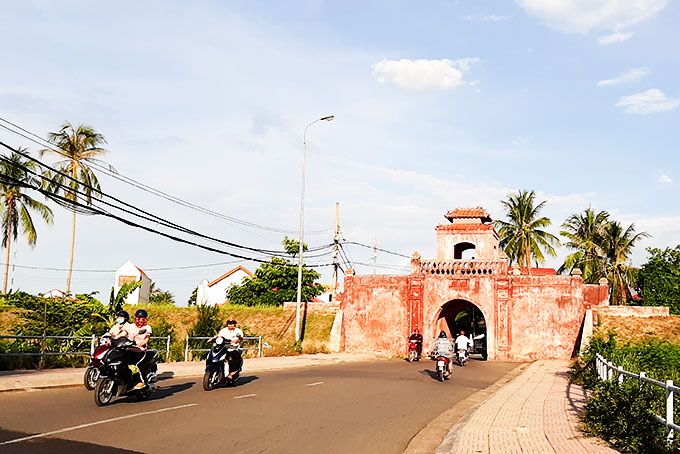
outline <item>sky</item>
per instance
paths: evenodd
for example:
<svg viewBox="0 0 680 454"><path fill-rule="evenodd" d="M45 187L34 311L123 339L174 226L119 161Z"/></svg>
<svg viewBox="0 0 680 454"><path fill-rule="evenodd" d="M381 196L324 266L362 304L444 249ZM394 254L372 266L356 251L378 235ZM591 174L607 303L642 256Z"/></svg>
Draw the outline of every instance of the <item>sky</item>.
<svg viewBox="0 0 680 454"><path fill-rule="evenodd" d="M443 215L456 207L485 207L493 219L505 219L500 201L516 190L535 190L556 235L567 216L590 208L609 211L614 219L652 235L637 245L631 263L640 267L646 260L648 247L667 248L680 244L680 150L679 3L666 0L371 1L183 1L113 2L0 0L0 117L42 137L67 122L90 125L107 139L105 160L123 176L224 216L219 218L177 204L98 172L102 190L131 204L206 235L253 248L280 250L284 234L297 239L300 223L303 141L306 133L305 240L312 247L330 244L339 202L342 238L409 256L417 250L424 258L435 258L435 226L447 222ZM78 216L72 292L96 292L107 301L116 269L129 258L183 306L200 280L213 280L239 263L253 271L258 264L176 242L101 216ZM11 252L10 287L36 293L66 286L71 226L70 212L50 202L56 217L53 226L37 222L38 240L34 249L21 238ZM410 259L378 251L374 266L372 249L348 244L343 247L358 274L408 274ZM36 156L41 146L0 127L0 142L28 148ZM559 267L569 250L561 248L544 266ZM330 264L327 256L309 257L309 264ZM331 267L323 266L321 282L330 283ZM223 218L233 218L267 228L250 227ZM335 119L306 126L329 114Z"/></svg>

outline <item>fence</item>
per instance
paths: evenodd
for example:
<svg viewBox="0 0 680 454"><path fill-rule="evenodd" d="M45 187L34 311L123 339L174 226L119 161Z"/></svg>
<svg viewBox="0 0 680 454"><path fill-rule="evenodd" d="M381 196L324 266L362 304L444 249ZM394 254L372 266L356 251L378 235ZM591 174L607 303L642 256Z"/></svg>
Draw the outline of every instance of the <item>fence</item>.
<svg viewBox="0 0 680 454"><path fill-rule="evenodd" d="M197 343L191 341L204 341L201 343L205 343L211 337L193 337L187 336L185 343L185 348L184 361L189 361L189 353L198 352L208 352L211 348L194 348L189 345L193 344L196 345ZM262 339L261 335L256 337L244 337L243 339L244 343L248 343L248 341L253 341L257 340L257 346L249 347L245 347L241 346L240 350L248 351L257 350L257 355L258 357L262 356Z"/></svg>
<svg viewBox="0 0 680 454"><path fill-rule="evenodd" d="M633 378L639 381L640 389L647 383L664 389L666 394L666 417L664 418L655 414L653 415L655 419L666 427L666 438L669 443L673 441L674 431L680 431L680 426L674 423L674 396L676 392L680 392L680 387L674 385L673 380L668 380L664 383L647 377L645 372L641 372L637 374L624 370L622 366L617 366L610 361L606 360L603 356L597 353L595 360L596 371L599 379L604 380L612 380L616 378L620 386L623 382L625 377Z"/></svg>
<svg viewBox="0 0 680 454"><path fill-rule="evenodd" d="M84 355L89 356L93 354L97 344L97 336L93 335L89 336L16 336L4 335L0 337L0 341L11 340L15 342L5 345L11 350L17 351L4 351L0 352L0 356L55 356ZM170 348L170 336L163 337L151 337L148 345L156 344L162 339L165 349L165 359L169 358ZM88 351L84 351L84 348L89 345Z"/></svg>

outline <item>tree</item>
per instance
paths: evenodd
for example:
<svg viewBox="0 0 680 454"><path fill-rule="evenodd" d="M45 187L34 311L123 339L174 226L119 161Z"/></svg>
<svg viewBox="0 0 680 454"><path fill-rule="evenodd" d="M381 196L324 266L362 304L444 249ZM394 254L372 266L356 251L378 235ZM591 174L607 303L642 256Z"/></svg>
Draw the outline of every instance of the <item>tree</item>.
<svg viewBox="0 0 680 454"><path fill-rule="evenodd" d="M558 271L562 272L566 270L570 272L575 268L579 268L582 272L583 282L593 284L602 276L601 270L604 269L606 263L601 245L606 226L609 222L609 213L605 211L595 212L592 208L588 208L581 214L572 214L562 225L563 230L559 233L568 240L564 246L575 251L566 257L565 261Z"/></svg>
<svg viewBox="0 0 680 454"><path fill-rule="evenodd" d="M9 158L3 158L0 164L0 218L2 222L2 246L6 248L5 272L3 293L7 293L7 288L11 241L18 238L19 227L27 238L28 245L34 247L37 241L37 234L34 222L31 216L31 211L39 214L48 225L53 224L53 213L49 207L37 201L25 193L25 188L42 184L40 178L29 172L37 170L38 166L35 161L26 158L13 151ZM27 149L18 149L23 153L27 153Z"/></svg>
<svg viewBox="0 0 680 454"><path fill-rule="evenodd" d="M637 269L626 263L632 252L633 247L639 240L649 237L649 234L645 232L635 233L634 223L624 229L619 222L610 222L605 226L601 241L601 246L606 262L604 273L609 282L610 288L610 304L623 305L631 296L629 288L635 281L635 277Z"/></svg>
<svg viewBox="0 0 680 454"><path fill-rule="evenodd" d="M667 248L663 250L652 248L646 249L650 254L648 261L641 268L638 273L636 286L639 293L642 298L642 304L648 306L669 306L672 314L680 314L680 244L673 249Z"/></svg>
<svg viewBox="0 0 680 454"><path fill-rule="evenodd" d="M142 286L142 280L139 281L131 282L123 284L117 293L115 293L115 289L116 288L112 287L110 297L108 309L108 313L109 317L114 317L117 312L123 309L123 306L128 295L138 288Z"/></svg>
<svg viewBox="0 0 680 454"><path fill-rule="evenodd" d="M97 198L101 196L101 189L97 177L88 164L99 163L108 166L110 170L115 171L113 167L105 163L98 158L107 151L99 146L106 143L105 138L90 126L82 125L75 127L66 121L58 132L49 132L48 140L56 149L49 148L40 150L40 155L49 154L56 154L61 159L54 164L58 172L48 172L44 175L50 180L49 188L55 192L63 191L65 198L74 202L80 197L88 204L92 204L92 197ZM66 293L70 292L74 254L76 219L75 205L72 209L72 224L71 247L69 266L66 288Z"/></svg>
<svg viewBox="0 0 680 454"><path fill-rule="evenodd" d="M292 255L293 259L299 252L299 244L300 244L298 240L288 238L288 236L285 236L282 242L282 246L283 244L285 250L288 254ZM303 252L307 252L308 247L306 243L303 243Z"/></svg>
<svg viewBox="0 0 680 454"><path fill-rule="evenodd" d="M192 292L187 302L187 306L190 307L196 305L197 299L197 293L198 287L196 287Z"/></svg>
<svg viewBox="0 0 680 454"><path fill-rule="evenodd" d="M152 282L150 287L149 304L152 305L175 305L174 296L170 291L164 291L158 287Z"/></svg>
<svg viewBox="0 0 680 454"><path fill-rule="evenodd" d="M531 262L533 257L536 264L545 262L543 251L552 256L557 255L553 247L560 244L559 239L553 235L541 229L551 225L551 221L545 217L538 217L546 202L544 201L536 205L534 191L520 191L516 194L512 193L508 195L506 200L501 201L509 221L494 221L500 237L500 246L511 260L519 264L524 263L531 275Z"/></svg>

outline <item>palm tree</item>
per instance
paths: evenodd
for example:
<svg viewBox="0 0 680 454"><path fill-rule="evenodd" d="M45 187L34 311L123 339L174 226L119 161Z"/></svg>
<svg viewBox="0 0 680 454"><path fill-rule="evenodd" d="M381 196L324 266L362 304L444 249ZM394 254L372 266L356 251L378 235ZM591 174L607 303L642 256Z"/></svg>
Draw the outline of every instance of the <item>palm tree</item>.
<svg viewBox="0 0 680 454"><path fill-rule="evenodd" d="M551 221L545 217L538 217L546 202L544 201L536 205L534 191L520 191L516 194L509 194L506 200L501 201L509 221L494 221L500 237L500 246L511 260L520 263L524 262L531 276L531 263L532 257L537 265L545 261L543 250L549 255L556 256L554 247L560 244L559 239L553 235L541 229L551 225Z"/></svg>
<svg viewBox="0 0 680 454"><path fill-rule="evenodd" d="M0 162L0 217L2 224L2 246L6 248L5 272L3 293L7 293L7 288L11 241L17 239L19 226L26 237L29 245L35 246L37 239L35 227L30 211L38 213L48 225L53 223L53 215L51 209L47 206L37 201L25 193L25 188L33 186L40 186L41 179L29 171L36 171L38 166L35 161L25 158L20 154L13 151L9 158L3 158ZM18 152L26 154L28 150L19 148Z"/></svg>
<svg viewBox="0 0 680 454"><path fill-rule="evenodd" d="M605 227L601 240L601 245L606 261L606 266L602 274L608 279L611 290L610 295L610 304L622 305L627 301L630 296L629 286L633 283L635 274L637 269L631 266L626 263L630 255L635 244L640 240L651 236L646 232L635 233L634 223L624 230L619 222L610 222Z"/></svg>
<svg viewBox="0 0 680 454"><path fill-rule="evenodd" d="M582 278L585 283L596 283L601 276L600 272L606 265L604 254L601 248L602 238L609 220L609 213L605 211L595 212L590 206L581 214L572 214L562 225L563 230L559 233L567 239L565 246L576 251L566 257L564 264L560 268L560 272L566 270L570 271L578 267L582 272Z"/></svg>
<svg viewBox="0 0 680 454"><path fill-rule="evenodd" d="M53 191L59 191L63 189L64 195L69 200L76 201L79 193L85 196L86 203L91 205L92 197L101 197L101 191L98 179L88 164L93 163L100 163L108 166L110 170L115 171L114 168L97 158L107 152L100 145L105 144L106 140L90 126L82 125L75 127L66 121L58 132L52 132L48 134L48 141L56 147L40 150L40 155L49 154L57 154L60 160L54 164L58 172L45 174L51 180L50 187ZM74 206L72 218L71 248L66 289L66 293L70 293L75 241L76 211Z"/></svg>

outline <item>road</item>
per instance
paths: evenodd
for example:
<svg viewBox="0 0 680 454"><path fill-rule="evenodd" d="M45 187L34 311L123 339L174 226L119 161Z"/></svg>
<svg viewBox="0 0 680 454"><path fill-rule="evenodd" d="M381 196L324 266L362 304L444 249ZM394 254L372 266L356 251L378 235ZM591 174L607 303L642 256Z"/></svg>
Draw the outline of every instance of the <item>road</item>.
<svg viewBox="0 0 680 454"><path fill-rule="evenodd" d="M488 386L516 367L517 363L487 362L473 360L465 368L455 367L453 378L442 384L435 380L432 373L433 361L410 363L401 360L389 360L311 367L274 372L248 373L246 364L239 387L203 391L200 378L161 379L150 401L138 402L133 398L122 398L103 408L96 407L92 394L83 387L0 393L0 453L205 453L239 452L244 453L401 453L412 437L438 415L475 392Z"/></svg>

